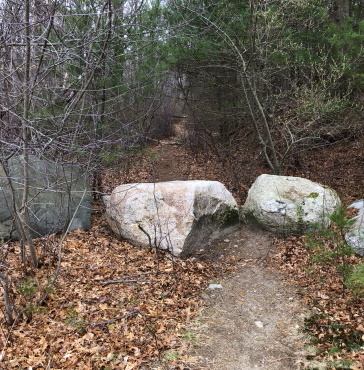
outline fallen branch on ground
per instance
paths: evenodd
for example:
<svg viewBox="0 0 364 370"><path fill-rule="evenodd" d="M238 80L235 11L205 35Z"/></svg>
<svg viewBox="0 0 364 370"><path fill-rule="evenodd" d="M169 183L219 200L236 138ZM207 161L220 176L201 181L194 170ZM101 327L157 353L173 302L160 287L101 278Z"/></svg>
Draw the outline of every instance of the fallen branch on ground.
<svg viewBox="0 0 364 370"><path fill-rule="evenodd" d="M114 280L110 280L102 282L100 282L100 285L106 285L118 283L137 283L146 282L150 282L150 280L136 280L120 279L116 279Z"/></svg>
<svg viewBox="0 0 364 370"><path fill-rule="evenodd" d="M117 321L130 316L133 316L139 313L139 311L138 310L134 310L128 313L117 317L113 319L107 320L102 322L94 323L90 326L93 327L100 326L109 324Z"/></svg>

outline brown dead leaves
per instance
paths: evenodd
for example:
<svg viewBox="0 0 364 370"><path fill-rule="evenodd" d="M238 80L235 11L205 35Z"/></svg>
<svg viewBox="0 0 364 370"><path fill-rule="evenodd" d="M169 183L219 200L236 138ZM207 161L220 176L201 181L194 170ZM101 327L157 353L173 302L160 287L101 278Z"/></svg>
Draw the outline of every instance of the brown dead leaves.
<svg viewBox="0 0 364 370"><path fill-rule="evenodd" d="M303 300L311 310L311 316L306 318L306 328L312 339L314 346L318 348L318 353L313 354L312 358L317 357L327 362L333 368L364 369L364 299L356 298L350 290L345 287L342 270L360 262L360 256L345 256L331 257L334 246L327 240L320 246L320 250L310 250L307 246L307 237L290 237L284 240L276 240L277 249L272 259L286 275L292 281L298 285ZM345 362L347 367L342 367Z"/></svg>
<svg viewBox="0 0 364 370"><path fill-rule="evenodd" d="M1 346L2 352L0 368L104 369L141 369L159 358L164 350L176 348L180 345L178 334L185 323L197 315L202 304L198 294L206 287L210 279L221 271L208 262L183 260L174 260L167 256L157 260L154 251L136 248L111 236L102 218L96 218L94 227L89 231L75 231L69 234L65 241L60 273L54 287L47 287L47 282L55 267L44 241L39 241L39 250L44 249L43 265L31 280L36 282L37 289L32 296L25 297L15 288L20 281L29 278L23 276L18 267L17 247L14 243L7 259L12 268L12 288L19 314L14 326L8 330L2 317ZM43 305L39 307L35 303L40 289L48 288L48 295ZM29 315L24 314L26 310L31 311Z"/></svg>

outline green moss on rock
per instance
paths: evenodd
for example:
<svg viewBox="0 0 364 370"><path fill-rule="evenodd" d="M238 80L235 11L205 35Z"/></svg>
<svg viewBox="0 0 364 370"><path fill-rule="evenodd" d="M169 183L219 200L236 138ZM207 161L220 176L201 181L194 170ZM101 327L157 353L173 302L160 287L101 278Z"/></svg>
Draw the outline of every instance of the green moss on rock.
<svg viewBox="0 0 364 370"><path fill-rule="evenodd" d="M239 221L239 213L237 209L231 208L227 208L226 210L219 214L219 220L221 225L227 226L231 226L237 224Z"/></svg>

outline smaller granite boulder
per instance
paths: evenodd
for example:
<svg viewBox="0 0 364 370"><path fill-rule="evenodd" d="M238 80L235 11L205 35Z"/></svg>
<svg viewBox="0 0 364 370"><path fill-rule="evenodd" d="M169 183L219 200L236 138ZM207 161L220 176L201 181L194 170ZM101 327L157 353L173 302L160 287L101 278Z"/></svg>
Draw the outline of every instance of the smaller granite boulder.
<svg viewBox="0 0 364 370"><path fill-rule="evenodd" d="M341 203L339 198L335 191L307 179L297 177L281 176L263 174L257 178L248 193L247 200L242 208L241 215L243 219L253 221L270 231L288 234L299 234L305 232L311 232L324 227L328 227L330 223L329 216L337 210Z"/></svg>
<svg viewBox="0 0 364 370"><path fill-rule="evenodd" d="M352 219L354 222L345 235L345 239L347 244L360 256L364 256L364 200L360 200L351 204L348 208L355 208L358 210L358 214Z"/></svg>
<svg viewBox="0 0 364 370"><path fill-rule="evenodd" d="M110 226L114 232L134 245L139 246L165 249L177 256L184 256L193 254L197 250L202 249L212 241L222 236L228 232L230 226L236 225L239 221L237 204L230 192L220 183L216 181L170 181L172 182L128 184L120 185L114 189L110 197L104 197L107 218Z"/></svg>

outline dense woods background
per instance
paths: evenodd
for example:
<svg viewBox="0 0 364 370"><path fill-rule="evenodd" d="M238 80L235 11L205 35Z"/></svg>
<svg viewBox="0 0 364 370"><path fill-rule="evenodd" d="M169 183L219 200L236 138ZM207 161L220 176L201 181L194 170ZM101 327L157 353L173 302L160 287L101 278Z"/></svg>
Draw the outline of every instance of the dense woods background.
<svg viewBox="0 0 364 370"><path fill-rule="evenodd" d="M173 121L184 118L187 130L186 143L193 152L210 152L221 162L232 180L231 190L239 193L239 188L251 181L249 169L257 162L264 163L266 172L281 174L302 167L302 154L315 148L328 146L341 140L355 140L364 134L364 9L360 0L75 0L2 0L0 4L0 163L6 171L8 160L19 155L24 157L24 189L31 187L27 165L30 155L59 163L76 164L90 174L94 187L95 197L103 193L102 180L104 174L127 165L136 151L171 134ZM23 266L35 270L38 266L37 252L27 230L27 208L31 199L25 189L22 201L14 206L14 218L21 235ZM3 285L8 325L13 323L15 310L8 295L7 268L1 267L0 279ZM5 266L6 253L1 254L2 262Z"/></svg>
<svg viewBox="0 0 364 370"><path fill-rule="evenodd" d="M253 134L256 139L262 155L273 172L283 172L291 157L299 162L299 152L312 146L358 135L362 129L363 49L363 9L359 1L340 0L280 1L83 1L2 1L0 10L1 24L1 67L0 71L1 97L1 158L7 158L15 153L31 153L43 156L82 163L93 171L116 160L120 162L130 149L143 144L147 140L168 134L172 115L188 114L191 130L196 131L193 144L198 148L204 145L226 157L239 143L239 136Z"/></svg>
<svg viewBox="0 0 364 370"><path fill-rule="evenodd" d="M130 154L150 141L170 134L172 117L186 115L189 134L189 145L196 151L210 151L229 167L236 187L244 180L237 169L244 167L244 138L252 136L257 146L246 149L258 159L263 158L269 171L280 174L290 167L300 168L300 155L310 148L361 135L363 128L364 23L362 2L353 0L225 1L152 1L136 0L80 1L60 0L50 1L2 1L0 8L1 30L0 105L0 161L3 166L15 155L35 155L58 162L76 163L92 174L95 190L100 192L101 174L106 167L126 162ZM19 224L26 224L27 191L17 213Z"/></svg>

